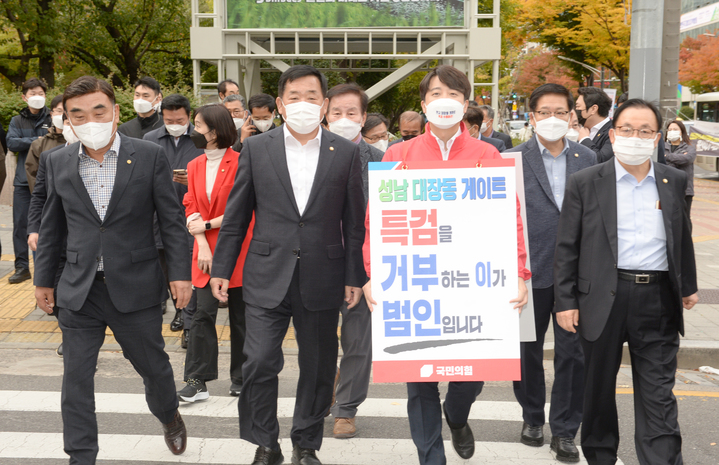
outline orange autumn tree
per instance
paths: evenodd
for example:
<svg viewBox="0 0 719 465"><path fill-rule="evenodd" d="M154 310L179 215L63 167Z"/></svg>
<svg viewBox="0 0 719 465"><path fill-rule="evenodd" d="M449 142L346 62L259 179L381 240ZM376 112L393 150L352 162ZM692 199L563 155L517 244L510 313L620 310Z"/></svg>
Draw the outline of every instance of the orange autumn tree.
<svg viewBox="0 0 719 465"><path fill-rule="evenodd" d="M579 86L579 82L574 78L574 74L570 68L557 58L557 53L549 51L540 51L526 56L521 62L515 72L516 78L513 87L515 93L528 97L534 89L543 84L550 83L560 84L568 88L574 94Z"/></svg>
<svg viewBox="0 0 719 465"><path fill-rule="evenodd" d="M679 66L679 83L690 88L693 93L698 93L713 92L719 90L719 37L714 37L706 35L702 35L697 38L688 37L681 43Z"/></svg>

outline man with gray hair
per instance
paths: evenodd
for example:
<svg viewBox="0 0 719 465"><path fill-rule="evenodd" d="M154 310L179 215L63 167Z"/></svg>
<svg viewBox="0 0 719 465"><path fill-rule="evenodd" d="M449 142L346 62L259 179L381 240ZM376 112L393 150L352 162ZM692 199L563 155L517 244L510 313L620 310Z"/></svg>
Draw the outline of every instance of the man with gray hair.
<svg viewBox="0 0 719 465"><path fill-rule="evenodd" d="M404 141L409 140L420 135L423 131L424 119L417 111L405 111L400 115L399 122L399 126L401 138L390 143L389 146Z"/></svg>
<svg viewBox="0 0 719 465"><path fill-rule="evenodd" d="M482 111L484 118L480 131L481 135L486 138L494 138L503 141L507 150L513 148L513 144L510 136L503 133L494 131L493 127L495 112L491 106L487 105L482 105L478 108Z"/></svg>
<svg viewBox="0 0 719 465"><path fill-rule="evenodd" d="M223 99L222 104L227 108L231 115L237 131L238 137L236 142L232 147L234 151L240 152L242 148L242 140L249 135L247 134L243 135L243 129L246 125L247 120L248 122L246 100L241 94L230 94Z"/></svg>

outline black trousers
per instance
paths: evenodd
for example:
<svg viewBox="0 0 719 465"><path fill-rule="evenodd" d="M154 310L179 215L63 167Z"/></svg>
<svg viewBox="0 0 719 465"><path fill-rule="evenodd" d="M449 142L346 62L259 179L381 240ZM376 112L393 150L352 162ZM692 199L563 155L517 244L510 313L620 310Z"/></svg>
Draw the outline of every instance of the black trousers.
<svg viewBox="0 0 719 465"><path fill-rule="evenodd" d="M181 310L183 314L184 325L183 329L190 330L195 313L197 309L197 296L196 291L193 286L193 290L191 298L187 306ZM158 248L158 253L162 270L164 274L164 279L166 283L168 291L170 290L168 267L165 255L165 250L162 248ZM190 257L193 253L193 249L190 246ZM173 299L173 302L176 306L176 299Z"/></svg>
<svg viewBox="0 0 719 465"><path fill-rule="evenodd" d="M94 380L99 350L104 341L106 328L110 327L125 356L143 378L146 398L150 411L163 423L171 422L177 410L178 404L172 368L164 348L165 344L162 335L162 313L159 305L129 313L121 313L113 306L104 281L94 281L84 306L78 311L60 309L58 319L63 336L63 354L64 372L62 388L61 407L64 429L64 450L70 456L70 465L94 464L98 453L98 429L95 413Z"/></svg>
<svg viewBox="0 0 719 465"><path fill-rule="evenodd" d="M584 371L584 359L579 334L567 332L559 326L552 311L554 306L554 288L550 287L545 289L532 288L533 297L536 337L536 342L520 342L521 360L521 381L514 381L514 393L523 410L523 420L531 426L541 426L545 424L545 404L546 396L545 377L543 365L543 345L549 322L553 321L555 355L554 360L555 378L552 388L549 421L552 436L574 438L580 426L582 415Z"/></svg>
<svg viewBox="0 0 719 465"><path fill-rule="evenodd" d="M413 441L417 447L420 465L446 465L446 459L442 437L442 410L437 381L423 383L407 383L408 399L407 408L411 434ZM471 407L483 388L484 382L449 382L445 401L445 407L449 421L453 424L460 425L466 424Z"/></svg>
<svg viewBox="0 0 719 465"><path fill-rule="evenodd" d="M20 186L15 185L13 188L13 245L15 257L15 269L29 269L29 256L28 235L27 227L28 225L28 215L31 197L30 191L28 185ZM24 169L24 167L18 167L18 169Z"/></svg>
<svg viewBox="0 0 719 465"><path fill-rule="evenodd" d="M210 381L218 378L218 341L216 329L216 325L219 302L213 295L209 284L203 288L197 288L197 308L190 331L188 347L186 354L184 379L199 379L205 381ZM232 382L236 384L243 384L242 367L246 359L243 350L246 332L245 323L245 305L242 295L242 287L228 289L228 306L230 325L231 352L230 373Z"/></svg>
<svg viewBox="0 0 719 465"><path fill-rule="evenodd" d="M674 308L673 293L670 281L666 278L657 283L641 284L619 280L615 300L608 322L599 338L592 342L582 339L586 361L585 399L581 443L584 455L590 465L616 464L619 439L618 420L615 395L616 377L621 361L623 342L628 341L633 374L635 417L635 447L641 465L682 464L681 437L677 419L678 413L677 402L672 392L677 364L676 357L679 345L679 315Z"/></svg>
<svg viewBox="0 0 719 465"><path fill-rule="evenodd" d="M250 304L246 305L246 322L247 332L244 349L247 360L243 366L244 385L239 398L240 437L254 444L278 450L279 424L277 418L278 376L283 367L282 343L292 318L298 349L298 361L300 374L297 386L295 408L290 436L293 444L303 448L317 450L321 448L325 415L331 404L338 353L338 338L337 334L339 314L338 308L319 311L308 311L302 303L299 282L299 266L297 266L285 298L278 307L270 309L262 308Z"/></svg>

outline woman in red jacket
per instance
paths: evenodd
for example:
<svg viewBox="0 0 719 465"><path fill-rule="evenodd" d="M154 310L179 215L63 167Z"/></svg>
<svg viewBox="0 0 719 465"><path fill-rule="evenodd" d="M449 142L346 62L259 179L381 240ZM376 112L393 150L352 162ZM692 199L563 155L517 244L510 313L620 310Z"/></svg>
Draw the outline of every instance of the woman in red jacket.
<svg viewBox="0 0 719 465"><path fill-rule="evenodd" d="M228 196L233 185L238 165L239 154L231 148L238 136L231 115L224 106L216 104L198 108L195 115L195 128L190 136L197 147L205 149L205 153L191 161L187 167L188 191L184 199L188 229L195 238L192 267L192 283L197 293L197 310L191 325L186 356L184 378L187 384L178 394L179 400L191 402L210 398L205 382L218 379L218 345L216 324L219 301L213 297L209 284L213 255ZM245 360L243 349L245 337L245 306L242 294L242 272L252 229L251 225L229 285L229 310L231 350L230 374L232 383L229 395L238 396L242 387L242 366Z"/></svg>

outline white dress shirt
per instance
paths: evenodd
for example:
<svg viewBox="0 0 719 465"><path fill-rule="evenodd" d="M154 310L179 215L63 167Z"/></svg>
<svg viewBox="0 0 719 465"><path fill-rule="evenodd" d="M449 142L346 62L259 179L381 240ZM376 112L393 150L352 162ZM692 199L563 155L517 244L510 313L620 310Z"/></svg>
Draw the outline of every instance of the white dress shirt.
<svg viewBox="0 0 719 465"><path fill-rule="evenodd" d="M461 134L461 129L458 129L457 133L448 140L446 144L438 137L432 133L436 140L438 144L444 161L448 160L449 153L454 142Z"/></svg>
<svg viewBox="0 0 719 465"><path fill-rule="evenodd" d="M590 139L592 139L596 136L598 132L606 123L610 121L610 117L608 117L603 120L595 125L590 129L590 136L589 134Z"/></svg>
<svg viewBox="0 0 719 465"><path fill-rule="evenodd" d="M617 205L618 269L649 271L668 271L668 265L666 245L666 234L663 218L663 212L660 205L653 163L647 176L640 183L614 158L616 173Z"/></svg>
<svg viewBox="0 0 719 465"><path fill-rule="evenodd" d="M314 138L303 145L290 133L286 125L283 125L283 130L285 145L287 164L294 195L300 215L304 213L312 188L318 164L321 144L321 138L322 128L320 127L317 134Z"/></svg>

